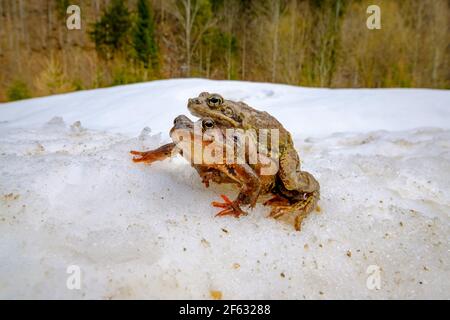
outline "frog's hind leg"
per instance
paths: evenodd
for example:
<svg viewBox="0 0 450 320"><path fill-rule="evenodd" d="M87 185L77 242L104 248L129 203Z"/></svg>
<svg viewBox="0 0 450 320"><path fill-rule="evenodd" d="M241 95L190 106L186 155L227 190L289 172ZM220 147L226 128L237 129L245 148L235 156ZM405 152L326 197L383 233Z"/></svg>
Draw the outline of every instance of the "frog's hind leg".
<svg viewBox="0 0 450 320"><path fill-rule="evenodd" d="M154 150L146 151L142 152L138 151L130 151L130 154L135 155L132 160L135 162L144 162L149 164L154 162L157 161L161 161L174 155L176 144L174 143L170 143L165 145L164 145Z"/></svg>
<svg viewBox="0 0 450 320"><path fill-rule="evenodd" d="M295 191L311 193L319 190L320 188L319 184L315 178L309 173L305 171L300 171L300 161L297 152L293 149L286 152L280 156L279 161L280 162L279 169L279 176L284 186L288 190L295 190Z"/></svg>
<svg viewBox="0 0 450 320"><path fill-rule="evenodd" d="M298 231L300 230L303 219L311 212L316 208L319 197L319 192L315 191L317 192L305 193L304 199L299 200L289 205L273 205L271 212L269 216L276 219L284 220L294 225L295 229Z"/></svg>

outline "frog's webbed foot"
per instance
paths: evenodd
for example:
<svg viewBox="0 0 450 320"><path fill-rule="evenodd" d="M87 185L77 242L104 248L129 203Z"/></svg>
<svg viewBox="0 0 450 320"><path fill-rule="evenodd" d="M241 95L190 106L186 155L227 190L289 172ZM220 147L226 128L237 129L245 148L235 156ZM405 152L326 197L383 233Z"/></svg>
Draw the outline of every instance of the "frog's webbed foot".
<svg viewBox="0 0 450 320"><path fill-rule="evenodd" d="M247 213L242 210L237 203L230 200L227 196L223 195L221 195L221 196L224 201L223 203L214 201L212 204L214 207L223 208L223 210L222 210L215 215L217 216L222 216L231 215L237 218L242 215L246 215Z"/></svg>
<svg viewBox="0 0 450 320"><path fill-rule="evenodd" d="M314 192L310 193L305 193L303 199L296 202L291 205L287 204L277 205L279 204L272 205L273 207L269 216L276 219L280 219L285 220L293 224L296 230L300 231L302 221L306 216L316 208L319 197L319 192Z"/></svg>

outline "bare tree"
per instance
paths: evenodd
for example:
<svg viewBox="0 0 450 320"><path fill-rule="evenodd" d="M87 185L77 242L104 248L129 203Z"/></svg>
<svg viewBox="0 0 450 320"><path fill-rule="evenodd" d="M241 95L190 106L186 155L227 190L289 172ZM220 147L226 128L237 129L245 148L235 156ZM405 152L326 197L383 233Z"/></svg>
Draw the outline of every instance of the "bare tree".
<svg viewBox="0 0 450 320"><path fill-rule="evenodd" d="M185 49L186 71L187 76L191 76L191 69L192 57L194 52L206 31L214 25L215 21L212 17L208 17L206 22L205 22L200 26L198 26L197 19L198 19L202 4L204 4L202 0L178 0L170 3L171 8L170 12L174 15L182 28L183 32L179 37L180 41L182 42Z"/></svg>
<svg viewBox="0 0 450 320"><path fill-rule="evenodd" d="M271 18L273 30L272 41L272 57L271 78L271 82L275 82L277 74L277 65L279 46L279 34L280 12L280 0L271 0Z"/></svg>
<svg viewBox="0 0 450 320"><path fill-rule="evenodd" d="M277 80L277 70L279 59L279 51L280 47L279 40L280 40L279 33L281 19L283 18L283 13L286 7L286 0L270 0L270 2L263 2L263 1L255 3L254 8L258 16L262 16L263 18L262 23L260 23L260 35L262 40L266 39L271 43L267 43L269 56L266 63L271 67L266 71L270 72L269 81L274 82Z"/></svg>
<svg viewBox="0 0 450 320"><path fill-rule="evenodd" d="M225 19L226 31L228 35L227 44L226 64L227 74L227 79L231 79L232 65L232 49L233 42L232 44L233 38L233 31L236 20L238 16L239 7L239 3L235 0L224 0L224 13Z"/></svg>
<svg viewBox="0 0 450 320"><path fill-rule="evenodd" d="M241 63L241 76L242 80L246 80L246 64L247 46L247 32L245 28L243 31L242 40L242 44Z"/></svg>

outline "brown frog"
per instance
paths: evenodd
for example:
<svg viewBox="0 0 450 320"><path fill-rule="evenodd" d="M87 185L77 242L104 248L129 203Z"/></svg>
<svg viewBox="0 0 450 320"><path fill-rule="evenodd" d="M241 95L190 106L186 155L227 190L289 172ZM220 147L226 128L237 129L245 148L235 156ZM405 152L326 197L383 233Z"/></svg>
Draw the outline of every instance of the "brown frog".
<svg viewBox="0 0 450 320"><path fill-rule="evenodd" d="M208 117L212 119L219 125L232 128L238 128L246 130L251 129L258 131L261 129L278 129L279 139L279 171L277 175L281 182L279 186L282 191L287 194L297 192L307 194L303 210L304 216L315 208L320 197L320 187L318 182L310 173L301 170L299 157L290 134L277 119L266 112L257 110L249 106L243 102L235 102L230 100L226 100L219 94L211 94L207 92L203 92L197 97L188 100L188 109L194 116L201 117Z"/></svg>
<svg viewBox="0 0 450 320"><path fill-rule="evenodd" d="M221 135L224 149L239 146L241 141L234 139L232 147L226 139L225 127L219 126L211 119L200 119L202 136L195 142L195 136L200 134L194 130L194 124L187 116L180 115L174 121L174 126L170 132L172 139L178 142L172 142L154 150L144 152L132 151L130 152L138 157L132 158L136 162L145 162L150 163L163 160L179 153L188 160L199 173L206 185L212 180L217 183L234 183L240 186L240 193L234 201L229 200L225 195L221 195L225 202L212 202L213 206L223 208L217 215L233 215L237 217L245 213L241 208L242 204L254 207L258 198L263 195L271 195L274 197L263 204L272 206L271 216L275 218L281 218L293 224L298 231L304 214L305 201L307 194L294 191L287 191L280 184L276 175L261 174L263 169L276 164L267 158L251 166L236 152L233 163L221 162L223 163L199 164L193 163L194 144L199 143L204 147L208 147L217 137ZM179 147L180 139L178 135L180 129L185 130L190 135L189 146ZM245 157L249 156L250 149L246 149ZM211 135L209 130L217 130Z"/></svg>
<svg viewBox="0 0 450 320"><path fill-rule="evenodd" d="M242 204L254 207L261 191L261 181L254 169L247 164L244 160L238 163L237 159L231 163L204 163L198 164L194 162L195 143L201 144L199 149L203 154L203 148L207 147L214 142L214 137L218 134L222 135L222 131L216 131L216 135L208 134L208 131L216 129L214 121L209 119L203 119L199 120L202 129L199 133L194 128L194 123L183 114L174 119L174 126L170 131L170 135L175 142L164 145L157 149L145 152L131 151L131 154L139 156L132 159L133 161L151 163L156 161L160 161L175 155L180 154L190 162L192 166L196 169L207 187L210 180L219 183L234 183L240 185L240 191L236 199L232 201L222 194L223 203L217 202L213 202L213 206L223 208L217 215L219 216L230 215L237 217L247 213L241 209ZM190 145L181 146L181 143L189 141ZM180 142L180 135L184 138ZM190 136L186 139L186 134Z"/></svg>

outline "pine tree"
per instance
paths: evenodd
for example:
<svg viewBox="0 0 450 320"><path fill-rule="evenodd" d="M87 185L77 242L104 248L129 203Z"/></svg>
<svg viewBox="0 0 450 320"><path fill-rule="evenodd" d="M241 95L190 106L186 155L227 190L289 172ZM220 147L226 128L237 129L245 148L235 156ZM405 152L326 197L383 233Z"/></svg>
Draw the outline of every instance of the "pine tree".
<svg viewBox="0 0 450 320"><path fill-rule="evenodd" d="M124 48L126 43L127 37L132 26L130 13L122 0L112 0L111 4L105 11L101 19L94 24L93 29L90 33L91 38L95 43L97 51L103 55L108 59L112 58L114 54Z"/></svg>
<svg viewBox="0 0 450 320"><path fill-rule="evenodd" d="M156 74L159 68L159 57L157 44L155 40L155 26L152 13L147 0L138 0L137 5L137 19L134 34L133 44L137 59L143 63L145 68L151 67Z"/></svg>

